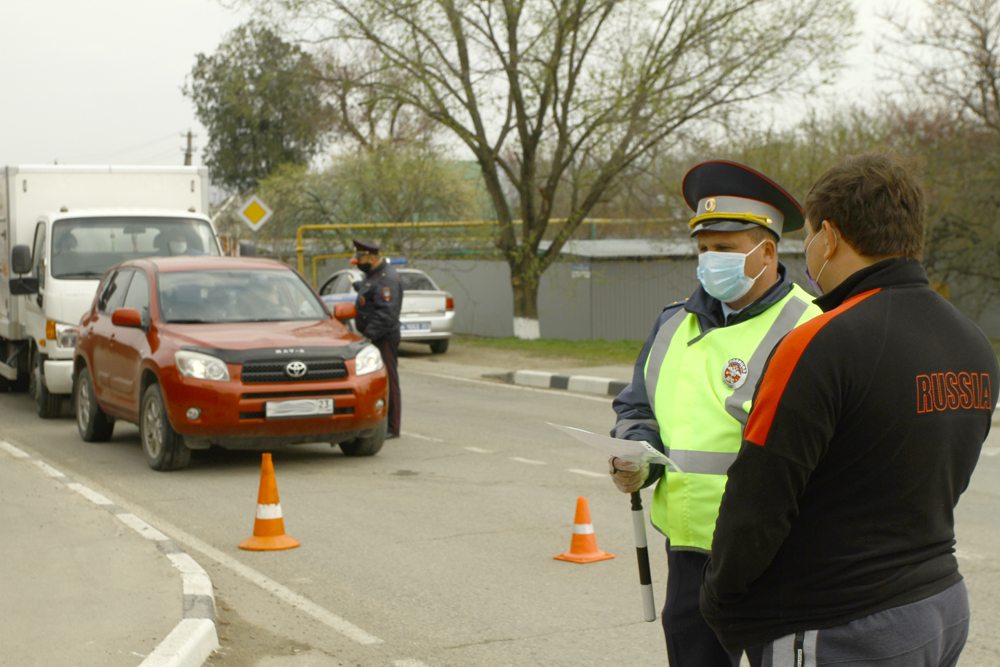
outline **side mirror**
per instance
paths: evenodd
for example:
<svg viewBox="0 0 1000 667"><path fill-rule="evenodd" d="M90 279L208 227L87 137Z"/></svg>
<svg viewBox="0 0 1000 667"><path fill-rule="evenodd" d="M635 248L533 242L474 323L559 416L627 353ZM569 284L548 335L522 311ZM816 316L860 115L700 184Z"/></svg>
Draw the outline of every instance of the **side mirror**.
<svg viewBox="0 0 1000 667"><path fill-rule="evenodd" d="M9 282L9 288L10 294L14 296L36 294L39 290L39 280L36 278L30 277L26 278L11 279Z"/></svg>
<svg viewBox="0 0 1000 667"><path fill-rule="evenodd" d="M11 254L11 269L13 273L20 274L30 273L32 269L31 250L27 245L17 245L13 247Z"/></svg>
<svg viewBox="0 0 1000 667"><path fill-rule="evenodd" d="M143 324L141 314L137 309L131 308L117 308L112 315L112 324L118 326L142 328Z"/></svg>
<svg viewBox="0 0 1000 667"><path fill-rule="evenodd" d="M334 304L334 317L338 320L343 320L356 318L357 314L357 309L355 303L342 302Z"/></svg>

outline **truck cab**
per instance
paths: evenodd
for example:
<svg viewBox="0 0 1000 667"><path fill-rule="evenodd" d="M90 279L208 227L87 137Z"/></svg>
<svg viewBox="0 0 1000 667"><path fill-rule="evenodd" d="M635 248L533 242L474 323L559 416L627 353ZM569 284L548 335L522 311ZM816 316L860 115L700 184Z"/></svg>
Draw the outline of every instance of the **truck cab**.
<svg viewBox="0 0 1000 667"><path fill-rule="evenodd" d="M126 260L157 256L198 255L221 255L210 221L203 215L193 213L182 217L173 211L107 209L42 214L36 225L31 250L30 277L37 281L37 292L25 295L22 318L30 344L28 367L29 376L28 389L43 416L56 416L60 410L62 397L71 394L73 383L73 354L79 319L91 306L101 279L108 269Z"/></svg>

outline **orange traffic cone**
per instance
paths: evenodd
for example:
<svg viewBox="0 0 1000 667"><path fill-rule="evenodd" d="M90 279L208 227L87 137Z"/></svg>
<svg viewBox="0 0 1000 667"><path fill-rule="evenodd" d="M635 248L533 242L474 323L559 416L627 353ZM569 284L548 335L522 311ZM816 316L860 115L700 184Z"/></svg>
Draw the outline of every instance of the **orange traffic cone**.
<svg viewBox="0 0 1000 667"><path fill-rule="evenodd" d="M614 556L598 549L587 501L585 497L578 497L575 519L570 551L553 557L556 559L579 563L587 563L614 558Z"/></svg>
<svg viewBox="0 0 1000 667"><path fill-rule="evenodd" d="M243 541L238 545L241 549L258 551L279 550L291 549L300 546L300 542L285 534L282 513L277 489L272 460L270 453L263 453L261 477L253 536Z"/></svg>

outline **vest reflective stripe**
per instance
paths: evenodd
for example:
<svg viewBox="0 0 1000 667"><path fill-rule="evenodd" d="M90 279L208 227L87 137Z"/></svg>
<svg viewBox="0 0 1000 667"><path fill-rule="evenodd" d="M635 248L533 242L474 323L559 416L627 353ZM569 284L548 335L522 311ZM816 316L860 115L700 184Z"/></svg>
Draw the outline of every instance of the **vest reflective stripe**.
<svg viewBox="0 0 1000 667"><path fill-rule="evenodd" d="M659 431L659 423L655 420L638 420L624 419L617 422L612 433L613 437L620 438L627 431L634 426L639 425L644 425L649 427L654 430Z"/></svg>
<svg viewBox="0 0 1000 667"><path fill-rule="evenodd" d="M662 325L654 339L647 360L645 381L650 408L655 412L655 397L657 384L664 359L669 349L671 341L679 327L688 316L687 310L680 308Z"/></svg>
<svg viewBox="0 0 1000 667"><path fill-rule="evenodd" d="M748 363L748 369L762 369L770 353L777 344L796 324L809 307L808 303L794 295L783 307L778 317L767 332ZM743 408L745 403L752 400L755 389L756 383L747 382L732 393L726 400L725 404L727 412L745 426L748 418L748 411Z"/></svg>
<svg viewBox="0 0 1000 667"><path fill-rule="evenodd" d="M752 319L702 332L696 315L684 311L682 320L676 315L668 320L654 338L645 371L646 388L664 447L684 474L670 468L657 483L651 504L651 521L669 539L673 548L709 552L729 468L740 449L742 431L758 380L773 347L791 329L821 312L801 288L794 286L785 297ZM724 370L735 360L746 366L746 372L736 389L725 383Z"/></svg>
<svg viewBox="0 0 1000 667"><path fill-rule="evenodd" d="M685 474L693 473L697 474L726 475L729 467L735 461L737 454L728 452L711 452L675 449L671 448L667 454Z"/></svg>

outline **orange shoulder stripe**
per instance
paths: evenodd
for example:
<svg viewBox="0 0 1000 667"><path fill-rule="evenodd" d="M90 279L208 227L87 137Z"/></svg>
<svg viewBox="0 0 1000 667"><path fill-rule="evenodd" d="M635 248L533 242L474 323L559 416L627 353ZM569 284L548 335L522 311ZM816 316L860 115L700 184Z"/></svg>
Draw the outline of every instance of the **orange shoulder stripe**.
<svg viewBox="0 0 1000 667"><path fill-rule="evenodd" d="M815 335L831 320L881 290L875 289L850 298L837 308L814 318L792 330L780 344L772 357L766 373L763 377L744 432L744 440L763 446L767 439L776 411L788 382L801 356Z"/></svg>

